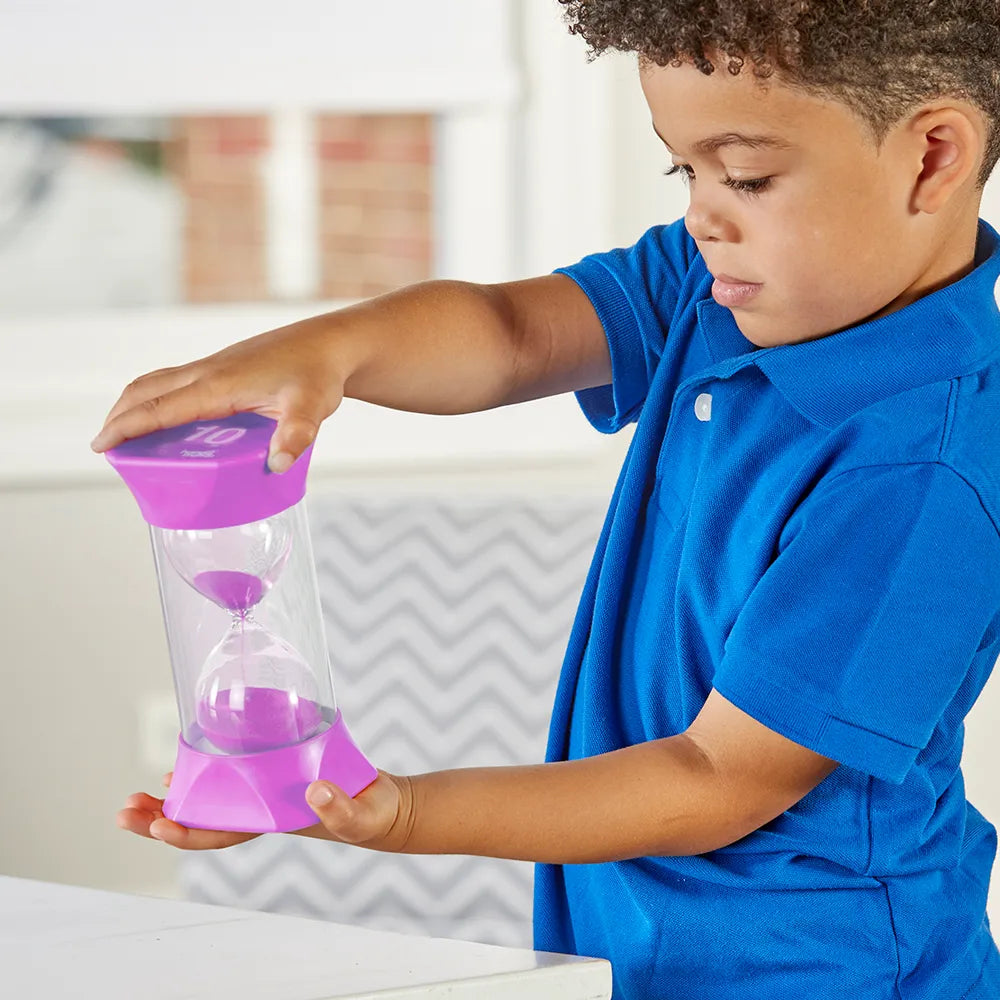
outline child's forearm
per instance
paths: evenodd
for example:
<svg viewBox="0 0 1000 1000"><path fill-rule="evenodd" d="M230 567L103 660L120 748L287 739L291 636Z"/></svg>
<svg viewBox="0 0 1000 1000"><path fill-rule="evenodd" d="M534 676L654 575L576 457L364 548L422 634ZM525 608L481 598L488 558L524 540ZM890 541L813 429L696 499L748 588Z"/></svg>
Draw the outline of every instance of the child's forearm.
<svg viewBox="0 0 1000 1000"><path fill-rule="evenodd" d="M472 412L500 405L511 392L516 360L516 343L502 295L491 286L452 281L431 281L403 289L295 324L299 329L312 325L320 332L343 382L345 396L402 410L443 414Z"/></svg>
<svg viewBox="0 0 1000 1000"><path fill-rule="evenodd" d="M334 353L346 396L397 409L426 413L449 414L473 412L528 399L598 384L611 378L604 333L587 299L571 279L556 275L497 285L485 285L454 281L432 281L412 286L304 322L326 327L329 347Z"/></svg>
<svg viewBox="0 0 1000 1000"><path fill-rule="evenodd" d="M402 850L408 853L458 853L554 863L600 862L649 855L688 855L702 853L730 843L751 832L733 808L712 767L693 741L681 735L579 760L521 767L473 768L420 775L410 779L413 792L412 826Z"/></svg>

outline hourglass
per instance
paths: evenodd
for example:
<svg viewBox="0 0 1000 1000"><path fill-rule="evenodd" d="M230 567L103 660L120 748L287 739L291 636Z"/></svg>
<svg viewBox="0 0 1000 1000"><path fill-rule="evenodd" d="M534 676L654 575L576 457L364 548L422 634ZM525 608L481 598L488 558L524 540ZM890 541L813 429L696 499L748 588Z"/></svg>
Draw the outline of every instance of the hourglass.
<svg viewBox="0 0 1000 1000"><path fill-rule="evenodd" d="M259 625L253 612L276 582L290 552L292 533L287 517L282 513L267 519L212 531L171 529L163 532L164 549L172 566L191 587L233 616L228 630L207 656L195 688L195 714L203 736L215 747L227 753L255 752L289 745L316 734L323 725L316 680L306 661L290 643Z"/></svg>
<svg viewBox="0 0 1000 1000"><path fill-rule="evenodd" d="M177 759L163 814L186 826L253 832L289 831L311 825L317 820L303 798L306 786L317 778L327 778L354 795L373 781L377 773L353 742L335 702L304 502L309 451L281 476L269 472L265 463L274 420L245 412L219 421L183 425L127 441L106 455L130 488L149 524L181 722Z"/></svg>

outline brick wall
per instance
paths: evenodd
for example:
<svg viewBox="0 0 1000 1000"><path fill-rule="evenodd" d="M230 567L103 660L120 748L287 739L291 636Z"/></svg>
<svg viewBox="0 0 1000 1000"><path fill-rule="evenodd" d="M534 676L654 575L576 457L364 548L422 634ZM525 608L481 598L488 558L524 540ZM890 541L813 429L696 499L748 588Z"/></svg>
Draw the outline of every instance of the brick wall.
<svg viewBox="0 0 1000 1000"><path fill-rule="evenodd" d="M320 246L320 297L367 297L431 276L433 259L431 202L432 166L431 116L424 115L325 115L316 116L319 192L317 209ZM217 116L175 119L175 137L167 146L166 161L185 194L184 281L185 298L193 302L234 301L266 298L266 218L261 165L271 140L266 116Z"/></svg>
<svg viewBox="0 0 1000 1000"><path fill-rule="evenodd" d="M431 166L431 118L425 115L321 115L316 122L320 175L321 296L326 297L366 297L430 277L432 269Z"/></svg>
<svg viewBox="0 0 1000 1000"><path fill-rule="evenodd" d="M167 163L184 192L186 212L183 251L184 272L182 285L188 302L207 302L267 299L265 208L260 162L270 143L268 119L264 116L183 117L175 121L175 137L168 147Z"/></svg>

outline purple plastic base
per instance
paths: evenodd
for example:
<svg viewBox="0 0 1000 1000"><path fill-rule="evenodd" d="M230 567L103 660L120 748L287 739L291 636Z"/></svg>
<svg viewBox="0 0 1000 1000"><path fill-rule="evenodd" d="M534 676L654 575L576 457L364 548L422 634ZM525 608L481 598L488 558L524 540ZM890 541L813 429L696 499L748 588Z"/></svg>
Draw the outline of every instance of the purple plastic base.
<svg viewBox="0 0 1000 1000"><path fill-rule="evenodd" d="M164 816L186 827L245 832L287 832L315 825L319 820L305 800L305 790L312 781L322 778L336 784L353 797L370 784L377 776L376 770L354 743L339 711L330 727L311 739L295 745L252 754L220 755L196 751L180 736L174 773L164 805Z"/></svg>

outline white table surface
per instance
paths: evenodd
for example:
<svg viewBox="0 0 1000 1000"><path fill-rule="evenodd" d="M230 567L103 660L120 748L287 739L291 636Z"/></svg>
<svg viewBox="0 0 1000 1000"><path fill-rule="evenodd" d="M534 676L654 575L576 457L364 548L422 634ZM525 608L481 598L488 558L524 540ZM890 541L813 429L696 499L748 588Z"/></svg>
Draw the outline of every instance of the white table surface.
<svg viewBox="0 0 1000 1000"><path fill-rule="evenodd" d="M317 920L113 892L0 876L0 994L6 1000L182 1000L380 1000L444 998L462 1000L605 1000L611 995L611 967L606 961L457 941L375 931Z"/></svg>

